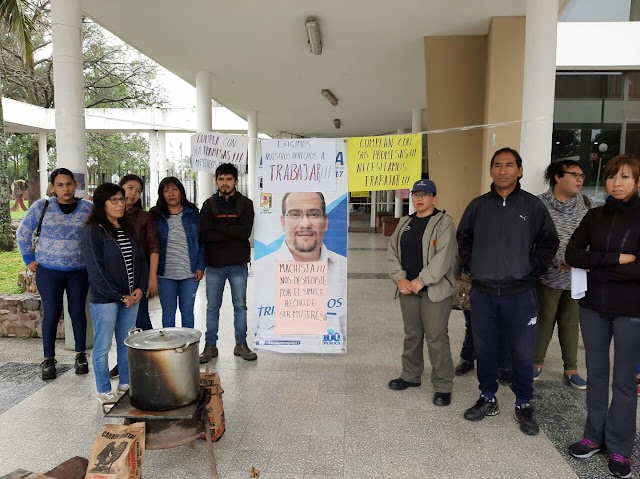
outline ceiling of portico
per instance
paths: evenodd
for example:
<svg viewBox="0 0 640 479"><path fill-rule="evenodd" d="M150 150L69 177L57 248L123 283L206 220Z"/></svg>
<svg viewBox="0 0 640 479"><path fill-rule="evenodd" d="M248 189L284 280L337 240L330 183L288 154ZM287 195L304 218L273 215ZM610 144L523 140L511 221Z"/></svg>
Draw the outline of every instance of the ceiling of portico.
<svg viewBox="0 0 640 479"><path fill-rule="evenodd" d="M85 14L175 74L195 86L196 71L210 71L213 75L213 98L245 119L249 110L259 111L259 130L272 135L285 132L308 136L347 136L380 134L411 127L411 109L427 107L425 80L423 37L434 35L478 35L487 33L491 16L525 15L525 0L402 0L394 2L379 0L327 0L313 2L297 0L250 1L246 0L82 0ZM307 16L317 16L322 33L323 53L317 57L308 51L304 21ZM340 101L337 107L332 106L319 93L324 88L330 89ZM341 119L342 129L335 130L333 118Z"/></svg>

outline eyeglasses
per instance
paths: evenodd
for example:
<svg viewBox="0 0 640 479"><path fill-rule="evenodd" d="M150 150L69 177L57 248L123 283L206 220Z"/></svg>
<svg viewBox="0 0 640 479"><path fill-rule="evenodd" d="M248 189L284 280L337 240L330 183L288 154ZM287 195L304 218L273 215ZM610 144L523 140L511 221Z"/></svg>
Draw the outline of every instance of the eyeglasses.
<svg viewBox="0 0 640 479"><path fill-rule="evenodd" d="M581 179L584 181L586 178L586 176L587 175L574 172L566 172L564 173L572 176L576 179L580 178Z"/></svg>
<svg viewBox="0 0 640 479"><path fill-rule="evenodd" d="M411 196L418 199L422 199L427 197L431 197L435 196L431 193L411 193Z"/></svg>
<svg viewBox="0 0 640 479"><path fill-rule="evenodd" d="M301 211L297 210L290 210L285 216L290 220L294 222L300 221L306 216L309 220L314 221L324 218L324 215L321 210L312 210L305 213Z"/></svg>
<svg viewBox="0 0 640 479"><path fill-rule="evenodd" d="M111 197L110 199L109 197L109 202L114 205L116 205L120 202L124 204L125 202L126 204L126 198L122 197Z"/></svg>

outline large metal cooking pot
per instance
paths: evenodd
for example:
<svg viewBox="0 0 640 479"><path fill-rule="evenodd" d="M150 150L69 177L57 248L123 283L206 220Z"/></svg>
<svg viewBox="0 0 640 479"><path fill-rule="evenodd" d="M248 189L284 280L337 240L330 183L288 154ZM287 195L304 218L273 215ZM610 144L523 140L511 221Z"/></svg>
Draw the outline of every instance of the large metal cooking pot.
<svg viewBox="0 0 640 479"><path fill-rule="evenodd" d="M129 392L132 405L139 409L149 411L159 411L176 409L195 401L199 394L199 360L198 349L201 332L190 328L164 328L144 331L138 329L132 330L124 341L128 349L130 382Z"/></svg>

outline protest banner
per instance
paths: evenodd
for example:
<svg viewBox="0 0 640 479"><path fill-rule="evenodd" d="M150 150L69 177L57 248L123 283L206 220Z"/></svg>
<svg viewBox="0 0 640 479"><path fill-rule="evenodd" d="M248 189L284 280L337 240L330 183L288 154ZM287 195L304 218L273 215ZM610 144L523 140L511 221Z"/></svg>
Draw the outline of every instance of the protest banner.
<svg viewBox="0 0 640 479"><path fill-rule="evenodd" d="M204 132L191 135L191 167L193 171L201 171L211 173L215 173L216 168L221 164L226 163L230 163L236 166L240 175L243 175L247 170L247 153L249 137L241 135L228 135L219 133L207 132Z"/></svg>
<svg viewBox="0 0 640 479"><path fill-rule="evenodd" d="M347 221L348 199L345 157L347 145L341 140L333 159L336 178L336 191L274 192L265 188L263 163L256 184L254 234L254 301L250 313L256 327L254 341L255 349L295 353L346 353L347 297ZM312 273L298 269L319 263L326 264L326 272L320 274L317 269ZM284 277L293 281L292 287L307 290L295 292L282 283ZM289 265L290 269L279 273L281 264ZM282 311L290 311L289 317L278 317ZM291 296L284 296L283 291L290 291ZM322 314L326 317L325 322L319 319ZM314 321L303 324L302 320ZM293 300L285 304L284 299Z"/></svg>
<svg viewBox="0 0 640 479"><path fill-rule="evenodd" d="M276 334L322 334L326 331L327 297L327 262L323 261L304 262L290 261L279 261L275 263L276 268L275 329Z"/></svg>
<svg viewBox="0 0 640 479"><path fill-rule="evenodd" d="M367 137L355 137L347 139L347 149L349 161L348 183L349 191L374 191L393 190L410 188L414 182L421 178L422 164L422 134L394 135Z"/></svg>
<svg viewBox="0 0 640 479"><path fill-rule="evenodd" d="M267 191L274 193L320 191L336 191L335 161L336 151L336 140L328 138L305 138L303 139L283 139L261 140L261 161L263 188Z"/></svg>

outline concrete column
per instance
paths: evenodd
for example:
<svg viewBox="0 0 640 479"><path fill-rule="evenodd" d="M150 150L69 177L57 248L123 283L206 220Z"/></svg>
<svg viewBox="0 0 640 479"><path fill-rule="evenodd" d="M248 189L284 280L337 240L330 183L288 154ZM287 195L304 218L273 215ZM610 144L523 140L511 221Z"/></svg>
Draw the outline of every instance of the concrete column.
<svg viewBox="0 0 640 479"><path fill-rule="evenodd" d="M401 218L403 213L403 200L402 198L398 198L394 191L394 217L397 218ZM398 129L396 133L400 135L405 133L404 129ZM398 190L396 191L400 191L402 190Z"/></svg>
<svg viewBox="0 0 640 479"><path fill-rule="evenodd" d="M423 110L419 108L414 108L412 111L412 133L418 133L422 131L422 122ZM409 201L409 214L415 213L415 209L410 198ZM422 159L420 157L420 162L422 163ZM421 165L421 173L422 171L422 164Z"/></svg>
<svg viewBox="0 0 640 479"><path fill-rule="evenodd" d="M158 177L160 181L167 176L167 164L166 141L166 131L157 131L158 141Z"/></svg>
<svg viewBox="0 0 640 479"><path fill-rule="evenodd" d="M255 201L256 182L258 176L259 158L257 157L258 135L258 111L250 111L247 113L248 133L249 140L248 147L248 156L247 160L248 164L247 177L247 196L251 199Z"/></svg>
<svg viewBox="0 0 640 479"><path fill-rule="evenodd" d="M541 193L546 190L543 180L543 174L551 159L556 63L557 23L558 0L527 0L526 13L525 51L521 138L521 155L523 159L524 176L521 182L523 188L533 194Z"/></svg>
<svg viewBox="0 0 640 479"><path fill-rule="evenodd" d="M56 134L57 163L59 167L66 167L76 174L76 178L80 184L76 194L80 197L85 195L87 167L86 142L84 110L84 84L82 54L82 0L67 0L51 2L51 19L52 27L54 90Z"/></svg>
<svg viewBox="0 0 640 479"><path fill-rule="evenodd" d="M210 72L202 71L196 72L196 91L197 99L196 110L197 116L196 127L199 132L210 132L212 129L212 76ZM198 172L198 189L197 200L198 206L202 206L205 200L209 198L214 192L214 181L213 174L205 172Z"/></svg>
<svg viewBox="0 0 640 479"><path fill-rule="evenodd" d="M376 221L377 201L377 191L371 191L370 194L371 207L370 218L370 227L375 229L376 225Z"/></svg>
<svg viewBox="0 0 640 479"><path fill-rule="evenodd" d="M38 135L39 166L40 188L40 194L41 198L45 198L48 187L48 173L47 169L48 163L47 140L47 132L39 132Z"/></svg>
<svg viewBox="0 0 640 479"><path fill-rule="evenodd" d="M154 130L149 133L149 157L150 179L149 184L150 192L150 202L152 206L156 205L158 198L159 177L158 170L158 132Z"/></svg>

